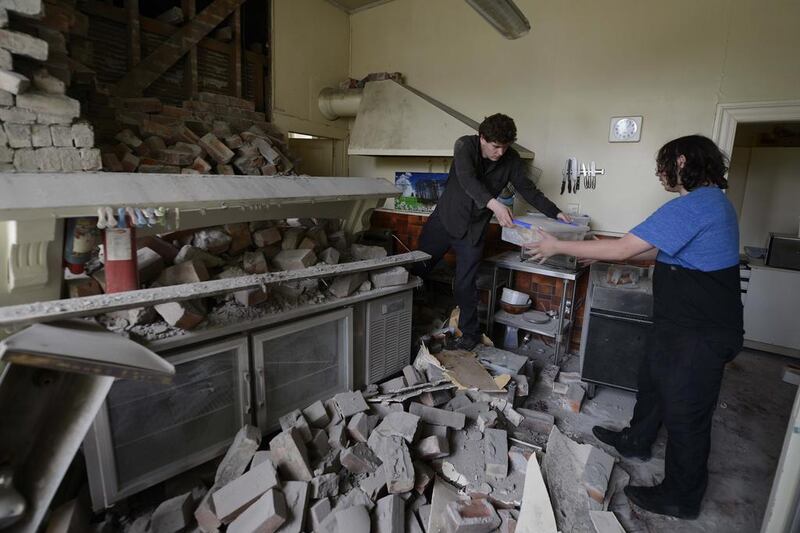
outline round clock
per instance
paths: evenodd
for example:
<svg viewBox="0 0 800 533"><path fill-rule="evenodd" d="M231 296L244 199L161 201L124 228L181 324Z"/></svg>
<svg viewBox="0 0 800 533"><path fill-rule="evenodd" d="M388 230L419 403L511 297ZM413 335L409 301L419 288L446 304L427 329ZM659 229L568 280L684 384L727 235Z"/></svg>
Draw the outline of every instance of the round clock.
<svg viewBox="0 0 800 533"><path fill-rule="evenodd" d="M609 135L609 142L639 142L641 131L641 123L642 117L613 117L611 120Z"/></svg>

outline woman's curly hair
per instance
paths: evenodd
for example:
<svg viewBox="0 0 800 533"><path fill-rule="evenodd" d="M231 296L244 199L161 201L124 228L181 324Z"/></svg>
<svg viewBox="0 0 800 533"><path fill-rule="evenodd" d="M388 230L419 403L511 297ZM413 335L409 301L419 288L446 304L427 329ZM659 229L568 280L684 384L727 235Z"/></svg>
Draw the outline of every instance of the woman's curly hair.
<svg viewBox="0 0 800 533"><path fill-rule="evenodd" d="M691 135L672 140L660 148L656 157L656 170L657 176L664 172L667 184L671 187L677 186L679 177L682 186L689 191L701 186L714 185L722 189L728 188L728 184L725 175L728 170L728 159L716 145L713 141L701 135ZM682 154L686 160L683 169L679 168L677 160Z"/></svg>

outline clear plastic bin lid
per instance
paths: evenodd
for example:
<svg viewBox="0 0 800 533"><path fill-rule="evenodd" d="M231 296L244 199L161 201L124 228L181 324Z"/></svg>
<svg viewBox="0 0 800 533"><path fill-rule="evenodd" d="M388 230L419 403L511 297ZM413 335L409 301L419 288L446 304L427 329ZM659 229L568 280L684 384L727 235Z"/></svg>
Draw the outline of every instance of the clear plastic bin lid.
<svg viewBox="0 0 800 533"><path fill-rule="evenodd" d="M531 225L530 229L517 225L511 228L503 228L501 235L502 240L520 245L539 241L539 234L537 230L541 229L561 240L583 240L585 235L590 229L588 224L582 224L580 220L573 219L573 223L566 223L556 219L552 219L540 214L530 214L516 217L514 219Z"/></svg>

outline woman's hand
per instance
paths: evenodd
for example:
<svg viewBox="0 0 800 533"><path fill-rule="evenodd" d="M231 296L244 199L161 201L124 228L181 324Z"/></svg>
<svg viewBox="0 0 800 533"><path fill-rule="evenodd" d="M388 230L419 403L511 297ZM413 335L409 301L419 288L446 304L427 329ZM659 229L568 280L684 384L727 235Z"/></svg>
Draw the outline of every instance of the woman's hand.
<svg viewBox="0 0 800 533"><path fill-rule="evenodd" d="M573 221L571 217L569 215L562 212L559 212L556 218L561 221L567 223L571 224Z"/></svg>
<svg viewBox="0 0 800 533"><path fill-rule="evenodd" d="M539 228L536 230L540 240L536 242L525 244L523 246L532 252L532 259L540 263L544 263L549 257L558 253L557 248L559 241L557 238Z"/></svg>

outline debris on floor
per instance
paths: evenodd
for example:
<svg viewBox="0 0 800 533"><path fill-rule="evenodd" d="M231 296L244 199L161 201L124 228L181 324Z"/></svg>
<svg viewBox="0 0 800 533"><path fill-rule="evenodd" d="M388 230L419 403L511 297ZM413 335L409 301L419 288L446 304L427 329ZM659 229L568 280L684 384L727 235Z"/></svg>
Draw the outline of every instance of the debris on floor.
<svg viewBox="0 0 800 533"><path fill-rule="evenodd" d="M593 531L610 531L617 518L608 511L611 495L627 483L627 475L615 466L615 459L597 447L576 442L556 428L554 415L523 406L531 393L545 389L551 396L554 382L580 387L575 376L546 366L536 380L528 358L486 346L473 352L445 351L432 355L423 344L413 363L398 376L360 390L343 392L326 401L318 401L280 417L281 432L266 440L254 426L243 426L218 466L212 487L174 494L144 514L121 517L125 532L221 531L252 532L402 532L520 532Z"/></svg>

